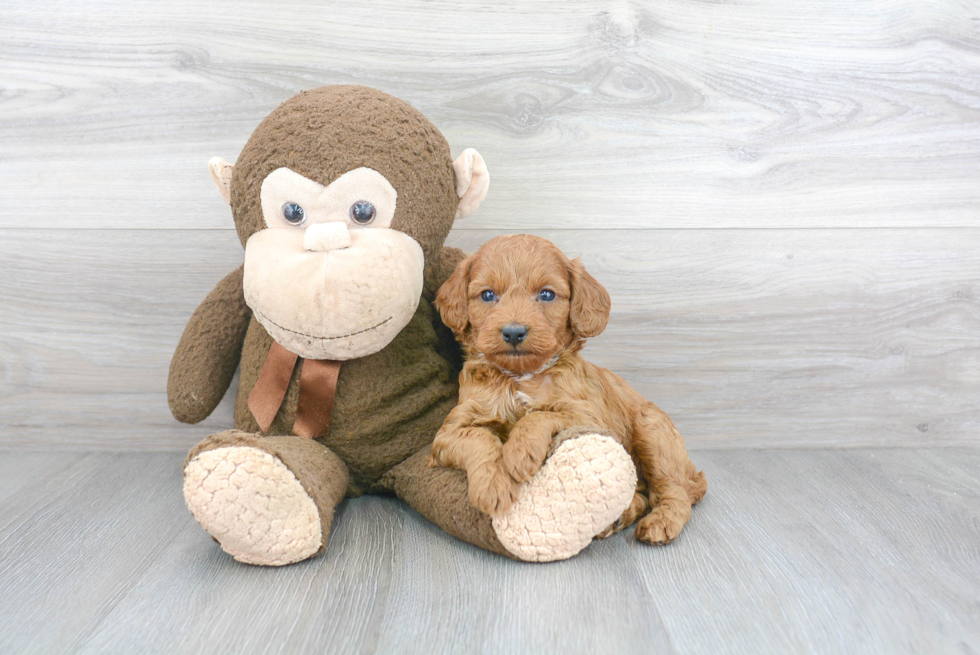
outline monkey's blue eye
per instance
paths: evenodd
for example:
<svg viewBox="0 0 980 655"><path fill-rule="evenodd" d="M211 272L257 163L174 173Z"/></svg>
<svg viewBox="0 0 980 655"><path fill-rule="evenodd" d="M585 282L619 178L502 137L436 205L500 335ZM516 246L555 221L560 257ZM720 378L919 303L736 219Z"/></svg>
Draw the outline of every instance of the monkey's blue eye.
<svg viewBox="0 0 980 655"><path fill-rule="evenodd" d="M556 299L556 295L554 291L548 289L544 289L539 292L539 299L546 302L550 302Z"/></svg>
<svg viewBox="0 0 980 655"><path fill-rule="evenodd" d="M373 204L367 201L358 201L350 207L350 215L352 220L359 224L365 225L373 221L376 215L376 210Z"/></svg>
<svg viewBox="0 0 980 655"><path fill-rule="evenodd" d="M290 223L294 225L302 225L305 221L305 210L296 203L288 202L284 204L282 209L284 218Z"/></svg>
<svg viewBox="0 0 980 655"><path fill-rule="evenodd" d="M481 294L481 299L485 302L493 302L496 298L495 293L491 290L484 290Z"/></svg>

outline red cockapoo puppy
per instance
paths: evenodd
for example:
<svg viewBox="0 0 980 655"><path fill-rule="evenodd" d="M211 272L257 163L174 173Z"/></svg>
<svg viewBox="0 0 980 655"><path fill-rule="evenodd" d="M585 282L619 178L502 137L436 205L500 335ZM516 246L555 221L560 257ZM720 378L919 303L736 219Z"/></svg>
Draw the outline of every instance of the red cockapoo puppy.
<svg viewBox="0 0 980 655"><path fill-rule="evenodd" d="M432 445L431 464L462 469L467 472L470 498L475 507L494 517L505 513L517 498L519 487L542 467L554 438L560 431L577 426L597 427L611 433L631 454L639 476L633 501L620 519L598 536L608 536L638 521L636 538L651 544L668 543L677 537L707 489L706 478L691 463L682 438L666 414L645 399L614 373L585 361L580 355L585 339L602 333L609 318L610 300L607 291L575 260L571 260L549 241L531 235L497 236L464 261L437 293L436 305L445 324L452 329L465 349L466 361L460 377L460 403L448 416Z"/></svg>

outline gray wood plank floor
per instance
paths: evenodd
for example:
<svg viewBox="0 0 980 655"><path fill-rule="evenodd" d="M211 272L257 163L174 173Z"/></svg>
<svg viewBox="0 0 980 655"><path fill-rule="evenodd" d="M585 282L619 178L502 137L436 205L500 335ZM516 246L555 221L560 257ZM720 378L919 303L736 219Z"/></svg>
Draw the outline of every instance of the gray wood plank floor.
<svg viewBox="0 0 980 655"><path fill-rule="evenodd" d="M634 542L629 533L597 542L571 561L545 565L521 564L488 554L450 538L395 499L368 496L344 503L326 554L282 569L248 567L230 560L191 519L180 498L179 455L160 453L1 453L0 470L0 652L185 653L207 652L524 653L980 653L980 451L973 449L856 449L842 450L695 451L692 459L708 473L711 489L679 541L659 549Z"/></svg>

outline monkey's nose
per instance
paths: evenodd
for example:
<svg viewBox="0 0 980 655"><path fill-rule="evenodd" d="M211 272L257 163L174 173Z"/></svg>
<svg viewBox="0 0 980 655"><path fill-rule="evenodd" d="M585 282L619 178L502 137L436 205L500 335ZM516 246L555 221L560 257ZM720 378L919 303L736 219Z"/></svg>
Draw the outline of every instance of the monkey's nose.
<svg viewBox="0 0 980 655"><path fill-rule="evenodd" d="M306 228L303 242L305 250L317 252L322 252L346 248L351 245L351 238L346 223L339 221L313 224Z"/></svg>
<svg viewBox="0 0 980 655"><path fill-rule="evenodd" d="M514 323L504 326L501 330L503 340L509 344L516 346L522 342L526 337L528 333L528 329L526 326L519 324Z"/></svg>

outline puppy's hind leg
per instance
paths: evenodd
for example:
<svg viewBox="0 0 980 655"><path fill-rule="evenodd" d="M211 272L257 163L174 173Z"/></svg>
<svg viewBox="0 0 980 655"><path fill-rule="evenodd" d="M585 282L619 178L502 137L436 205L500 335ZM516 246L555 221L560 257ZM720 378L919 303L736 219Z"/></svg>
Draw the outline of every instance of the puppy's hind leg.
<svg viewBox="0 0 980 655"><path fill-rule="evenodd" d="M629 527L650 511L650 503L647 494L636 491L630 505L622 515L612 524L596 535L596 538L605 539Z"/></svg>
<svg viewBox="0 0 980 655"><path fill-rule="evenodd" d="M677 537L690 518L693 505L700 501L706 491L707 483L703 473L698 472L689 458L683 439L667 415L652 403L646 403L638 414L633 434L632 447L642 466L643 472L649 487L649 499L653 509L638 522L635 534L638 540L653 544L668 544Z"/></svg>
<svg viewBox="0 0 980 655"><path fill-rule="evenodd" d="M703 472L695 471L693 476L689 478L686 488L691 500L692 505L696 505L701 501L707 490L707 481Z"/></svg>

